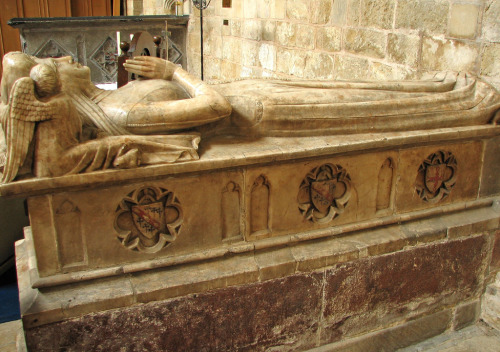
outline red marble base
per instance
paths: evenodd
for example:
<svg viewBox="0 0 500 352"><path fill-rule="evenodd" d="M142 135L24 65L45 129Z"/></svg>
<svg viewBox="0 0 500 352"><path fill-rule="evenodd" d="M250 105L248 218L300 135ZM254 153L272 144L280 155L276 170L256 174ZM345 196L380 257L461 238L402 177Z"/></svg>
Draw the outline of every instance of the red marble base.
<svg viewBox="0 0 500 352"><path fill-rule="evenodd" d="M87 314L80 317L26 329L25 334L29 351L53 350L58 351L274 351L305 350L400 324L435 313L442 318L430 320L441 326L434 327L435 333L442 332L457 319L474 321L475 313L464 316L460 309L452 310L461 302L474 300L480 297L493 246L491 242L495 234L484 233L454 240L433 242L382 255L371 256L306 273L299 273L281 278L239 286L233 286L161 301Z"/></svg>

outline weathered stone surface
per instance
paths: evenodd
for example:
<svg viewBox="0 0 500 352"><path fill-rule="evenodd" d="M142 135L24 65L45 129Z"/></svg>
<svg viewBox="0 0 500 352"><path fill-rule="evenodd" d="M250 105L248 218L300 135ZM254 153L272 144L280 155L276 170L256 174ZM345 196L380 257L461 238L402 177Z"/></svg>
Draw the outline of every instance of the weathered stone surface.
<svg viewBox="0 0 500 352"><path fill-rule="evenodd" d="M216 58L221 58L222 56L222 46L223 39L222 41L223 36L214 36L213 40L208 41L204 43L204 56L209 55Z"/></svg>
<svg viewBox="0 0 500 352"><path fill-rule="evenodd" d="M221 61L223 60L211 58L205 58L204 61L204 76L206 80L210 81L220 79L218 78L221 77L220 67L221 69Z"/></svg>
<svg viewBox="0 0 500 352"><path fill-rule="evenodd" d="M475 323L478 319L481 308L481 302L478 300L470 302L468 302L460 305L456 307L455 312L453 319L453 330L459 330L465 327Z"/></svg>
<svg viewBox="0 0 500 352"><path fill-rule="evenodd" d="M259 62L262 68L268 70L272 71L276 70L276 47L273 45L262 43L258 51L258 56Z"/></svg>
<svg viewBox="0 0 500 352"><path fill-rule="evenodd" d="M269 18L271 13L270 9L271 9L272 0L257 0L255 2L257 9L257 17L260 18Z"/></svg>
<svg viewBox="0 0 500 352"><path fill-rule="evenodd" d="M274 0L274 7L271 7L271 18L282 19L284 19L286 15L286 0Z"/></svg>
<svg viewBox="0 0 500 352"><path fill-rule="evenodd" d="M448 32L450 36L458 38L466 38L471 39L475 38L477 32L479 12L480 8L477 4L460 4L455 3L451 5L450 15L450 19L448 27Z"/></svg>
<svg viewBox="0 0 500 352"><path fill-rule="evenodd" d="M422 65L425 69L436 70L470 71L474 69L475 62L479 52L478 47L474 44L468 44L461 42L433 37L424 37L423 41L422 58Z"/></svg>
<svg viewBox="0 0 500 352"><path fill-rule="evenodd" d="M369 63L368 70L369 71L368 75L368 79L373 80L379 81L396 80L403 80L407 79L411 75L413 71L409 69L398 66L394 66L375 61Z"/></svg>
<svg viewBox="0 0 500 352"><path fill-rule="evenodd" d="M420 29L432 33L444 33L447 27L448 10L449 6L448 1L438 0L399 0L397 5L396 14L396 28Z"/></svg>
<svg viewBox="0 0 500 352"><path fill-rule="evenodd" d="M366 80L369 76L369 61L366 59L357 57L345 56L335 56L335 79L341 79L345 80L354 79Z"/></svg>
<svg viewBox="0 0 500 352"><path fill-rule="evenodd" d="M426 221L413 221L405 223L400 226L402 231L403 235L409 239L409 243L412 245L436 241L446 238L447 232L447 227L440 218L433 218Z"/></svg>
<svg viewBox="0 0 500 352"><path fill-rule="evenodd" d="M500 175L500 137L496 137L485 142L485 147L483 167L483 171L481 176L480 189L480 196L489 196L497 194L500 194L500 178L497 176Z"/></svg>
<svg viewBox="0 0 500 352"><path fill-rule="evenodd" d="M290 248L285 248L277 250L261 251L255 255L255 261L259 270L259 279L262 281L279 278L294 274L295 272L296 263Z"/></svg>
<svg viewBox="0 0 500 352"><path fill-rule="evenodd" d="M235 79L239 77L240 77L241 67L241 65L231 62L224 60L221 63L221 79Z"/></svg>
<svg viewBox="0 0 500 352"><path fill-rule="evenodd" d="M242 41L237 38L231 37L225 37L223 38L222 47L222 58L233 62L240 62L241 54Z"/></svg>
<svg viewBox="0 0 500 352"><path fill-rule="evenodd" d="M230 22L230 31L231 35L237 37L241 37L242 35L242 26L243 20L237 19L232 19Z"/></svg>
<svg viewBox="0 0 500 352"><path fill-rule="evenodd" d="M255 66L258 64L259 60L258 54L259 52L259 43L255 41L243 40L241 42L241 64L244 66Z"/></svg>
<svg viewBox="0 0 500 352"><path fill-rule="evenodd" d="M311 14L310 10L311 0L287 0L286 11L287 18L300 21L309 22Z"/></svg>
<svg viewBox="0 0 500 352"><path fill-rule="evenodd" d="M333 25L340 26L344 25L346 23L347 9L348 0L337 0L333 2L331 13L331 22Z"/></svg>
<svg viewBox="0 0 500 352"><path fill-rule="evenodd" d="M387 40L386 34L377 31L360 29L347 29L345 32L344 41L345 49L353 53L361 54L377 58L385 58L385 51Z"/></svg>
<svg viewBox="0 0 500 352"><path fill-rule="evenodd" d="M490 271L495 272L500 271L500 230L497 230L494 235L493 238L494 243L493 244L493 248L491 261L490 266Z"/></svg>
<svg viewBox="0 0 500 352"><path fill-rule="evenodd" d="M399 63L415 67L418 61L418 56L420 48L420 37L415 35L398 34L394 33L388 33L388 39L387 52L390 60Z"/></svg>
<svg viewBox="0 0 500 352"><path fill-rule="evenodd" d="M302 245L298 245L291 248L291 253L297 265L297 270L300 271L307 272L340 263L346 262L357 259L360 254L360 247L366 250L366 244L360 245L360 243L346 239L332 239L330 240L320 240L315 242Z"/></svg>
<svg viewBox="0 0 500 352"><path fill-rule="evenodd" d="M500 3L496 0L486 0L485 3L485 7L482 24L482 36L485 40L498 43L500 40Z"/></svg>
<svg viewBox="0 0 500 352"><path fill-rule="evenodd" d="M312 350L309 352L328 352L332 351L339 352L367 352L390 351L395 351L401 348L412 345L418 342L443 333L447 329L451 316L451 310L447 309L437 313L426 316L386 329L343 341L326 345Z"/></svg>
<svg viewBox="0 0 500 352"><path fill-rule="evenodd" d="M325 24L329 23L332 10L332 0L314 0L312 2L311 23L316 24Z"/></svg>
<svg viewBox="0 0 500 352"><path fill-rule="evenodd" d="M153 271L149 272L132 274L130 278L130 282L133 287L137 302L144 303L159 301L175 297L188 295L194 293L201 293L206 291L235 285L239 285L258 281L259 272L252 255L241 255L237 258L228 259L217 262L210 262L199 265L190 265L183 267L173 268L167 271Z"/></svg>
<svg viewBox="0 0 500 352"><path fill-rule="evenodd" d="M295 46L296 41L297 29L297 24L288 22L277 22L276 27L276 40L278 44L285 46Z"/></svg>
<svg viewBox="0 0 500 352"><path fill-rule="evenodd" d="M309 50L314 49L315 42L314 39L315 33L315 29L314 27L310 25L306 25L298 24L297 27L296 36L296 40L295 45L300 48L303 49L307 49Z"/></svg>
<svg viewBox="0 0 500 352"><path fill-rule="evenodd" d="M398 252L383 256L364 259L349 263L340 264L326 271L325 308L323 313L325 328L322 333L322 344L328 343L373 329L380 323L380 313L408 318L422 309L427 309L445 300L450 303L456 303L476 295L479 289L484 267L482 263L486 256L487 240L483 235L469 239L418 247L408 251ZM426 303L419 306L412 305L425 297Z"/></svg>
<svg viewBox="0 0 500 352"><path fill-rule="evenodd" d="M262 41L275 41L276 23L274 20L271 20L267 21L262 21Z"/></svg>
<svg viewBox="0 0 500 352"><path fill-rule="evenodd" d="M241 35L244 38L253 40L260 41L262 37L262 25L260 20L246 19L248 20L243 21Z"/></svg>
<svg viewBox="0 0 500 352"><path fill-rule="evenodd" d="M277 71L287 74L299 77L304 77L304 72L307 53L306 51L298 50L290 50L279 48L277 50Z"/></svg>
<svg viewBox="0 0 500 352"><path fill-rule="evenodd" d="M135 306L122 310L109 311L85 316L81 318L26 331L28 349L33 350L58 350L63 346L68 351L88 350L93 351L120 351L122 346L127 346L131 350L146 350L225 351L244 350L263 351L268 347L282 345L290 349L306 349L314 346L317 322L321 307L321 283L322 273L321 274L297 275L253 285L234 287L162 302Z"/></svg>
<svg viewBox="0 0 500 352"><path fill-rule="evenodd" d="M306 57L304 75L305 78L330 79L334 78L334 58L326 53L309 52Z"/></svg>
<svg viewBox="0 0 500 352"><path fill-rule="evenodd" d="M392 28L395 5L395 0L366 0L362 2L361 15L361 25L365 27L373 27L383 29L390 29Z"/></svg>
<svg viewBox="0 0 500 352"><path fill-rule="evenodd" d="M481 66L481 74L483 75L500 77L500 43L492 43L484 46L482 55Z"/></svg>
<svg viewBox="0 0 500 352"><path fill-rule="evenodd" d="M318 27L316 34L316 45L317 49L323 50L331 52L336 52L341 50L342 40L342 29L335 27Z"/></svg>
<svg viewBox="0 0 500 352"><path fill-rule="evenodd" d="M247 19L253 19L257 17L257 6L254 5L256 5L255 2L253 2L243 1L243 9L242 13L244 18Z"/></svg>
<svg viewBox="0 0 500 352"><path fill-rule="evenodd" d="M345 0L347 8L346 19L346 24L350 26L358 26L360 21L360 19L361 3L360 5L361 0ZM341 14L344 7L344 6L340 5L340 12Z"/></svg>

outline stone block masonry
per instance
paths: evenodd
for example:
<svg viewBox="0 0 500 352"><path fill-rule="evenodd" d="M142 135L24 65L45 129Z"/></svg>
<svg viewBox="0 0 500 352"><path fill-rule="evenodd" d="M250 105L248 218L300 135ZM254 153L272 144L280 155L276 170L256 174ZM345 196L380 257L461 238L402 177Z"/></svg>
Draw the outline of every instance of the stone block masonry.
<svg viewBox="0 0 500 352"><path fill-rule="evenodd" d="M498 212L483 208L416 222L365 231L343 238L321 240L270 252L257 252L243 256L228 256L222 265L212 262L165 271L131 274L126 277L54 290L39 291L34 306L22 317L29 350L65 350L119 351L123 346L132 351L266 351L273 349L284 351L306 350L333 343L336 351L363 351L396 350L452 329L459 329L476 321L479 310L479 296L484 287L492 256L493 247L498 247L498 237L493 229L498 227ZM27 253L25 244L16 245L21 285L26 282ZM457 237L451 236L457 226L468 226L467 235ZM24 286L21 291L21 299L28 299L32 289ZM213 265L219 265L218 276L213 276Z"/></svg>
<svg viewBox="0 0 500 352"><path fill-rule="evenodd" d="M204 14L205 69L207 81L225 80L251 76L260 77L327 79L367 79L386 80L418 77L420 73L431 70L446 71L467 71L479 76L500 88L499 53L498 46L500 42L500 2L496 0L328 0L233 0L230 7L222 7L222 0L213 0ZM189 67L192 73L200 73L199 11L193 10L191 15L189 42ZM145 0L141 3L144 14L161 13L153 0ZM321 65L316 60L325 60Z"/></svg>

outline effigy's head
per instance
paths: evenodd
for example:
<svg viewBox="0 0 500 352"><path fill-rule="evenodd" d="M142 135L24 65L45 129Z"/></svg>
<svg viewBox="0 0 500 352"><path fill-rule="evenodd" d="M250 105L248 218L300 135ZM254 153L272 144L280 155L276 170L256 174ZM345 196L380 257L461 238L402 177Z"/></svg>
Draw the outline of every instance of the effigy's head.
<svg viewBox="0 0 500 352"><path fill-rule="evenodd" d="M30 73L37 65L42 67L35 70L36 72L32 78L37 83L41 84L39 92L41 96L48 95L60 84L63 90L72 90L83 84L91 84L90 73L89 68L73 61L73 57L69 56L58 58L48 58L44 59L36 58L21 52L10 52L4 56L2 63L3 67L1 86L1 97L4 104L8 103L10 91L15 81L23 77L31 77ZM36 77L44 83L39 83Z"/></svg>
<svg viewBox="0 0 500 352"><path fill-rule="evenodd" d="M90 68L79 63L75 62L71 56L67 56L59 58L51 59L40 59L43 60L52 60L57 67L58 72L60 76L61 82L64 84L66 80L72 80L76 79L91 82L90 73Z"/></svg>

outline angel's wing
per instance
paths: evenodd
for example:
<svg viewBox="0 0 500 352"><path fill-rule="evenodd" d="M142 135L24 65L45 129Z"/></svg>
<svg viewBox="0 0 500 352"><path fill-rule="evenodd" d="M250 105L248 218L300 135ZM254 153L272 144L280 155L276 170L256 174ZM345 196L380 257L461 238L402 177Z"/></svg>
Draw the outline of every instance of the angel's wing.
<svg viewBox="0 0 500 352"><path fill-rule="evenodd" d="M51 104L42 102L37 99L34 92L34 81L27 76L16 81L13 85L9 101L9 113L5 122L6 128L7 158L2 179L3 183L10 182L16 177L19 169L23 164L26 158L29 146L34 135L35 122L43 121L53 118L55 112Z"/></svg>

